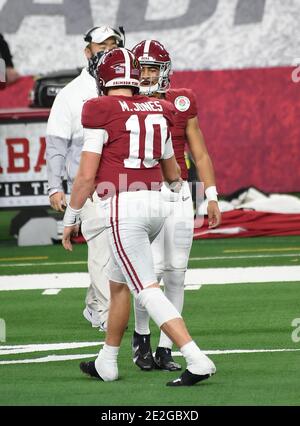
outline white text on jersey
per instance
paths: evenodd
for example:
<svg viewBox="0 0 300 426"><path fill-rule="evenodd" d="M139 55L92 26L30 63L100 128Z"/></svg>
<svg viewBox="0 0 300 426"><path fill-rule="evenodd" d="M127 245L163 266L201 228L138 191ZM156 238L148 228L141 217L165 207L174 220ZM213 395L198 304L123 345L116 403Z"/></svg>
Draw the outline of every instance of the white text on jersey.
<svg viewBox="0 0 300 426"><path fill-rule="evenodd" d="M122 109L122 111L152 111L154 112L159 111L163 111L162 105L161 105L159 101L151 101L139 103L134 102L132 103L133 107L134 108L130 108L126 101L120 101L119 99L119 103Z"/></svg>

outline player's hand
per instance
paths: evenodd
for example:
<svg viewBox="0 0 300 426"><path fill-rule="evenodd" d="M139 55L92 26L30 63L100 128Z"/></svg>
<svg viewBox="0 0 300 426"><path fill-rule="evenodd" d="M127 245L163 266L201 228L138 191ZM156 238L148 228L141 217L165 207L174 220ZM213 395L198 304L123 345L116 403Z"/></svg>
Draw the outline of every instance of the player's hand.
<svg viewBox="0 0 300 426"><path fill-rule="evenodd" d="M62 242L62 244L66 251L67 250L72 251L72 247L71 238L73 236L78 236L79 229L79 225L75 225L68 227L64 227Z"/></svg>
<svg viewBox="0 0 300 426"><path fill-rule="evenodd" d="M66 201L66 197L64 192L56 192L49 197L51 206L54 210L64 212L65 209L67 205Z"/></svg>
<svg viewBox="0 0 300 426"><path fill-rule="evenodd" d="M218 227L221 223L221 213L219 209L218 204L216 201L211 201L209 202L208 203L207 211L208 215L208 220L209 228L214 228Z"/></svg>

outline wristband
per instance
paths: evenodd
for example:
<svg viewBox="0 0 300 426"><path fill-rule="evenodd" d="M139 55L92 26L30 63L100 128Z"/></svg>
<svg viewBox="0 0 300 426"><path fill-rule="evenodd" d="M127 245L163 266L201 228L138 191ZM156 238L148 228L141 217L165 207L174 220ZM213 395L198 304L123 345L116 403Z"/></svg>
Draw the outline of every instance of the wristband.
<svg viewBox="0 0 300 426"><path fill-rule="evenodd" d="M206 197L208 201L218 201L218 196L217 198L218 192L217 194L216 186L209 186L205 191Z"/></svg>
<svg viewBox="0 0 300 426"><path fill-rule="evenodd" d="M68 203L64 216L63 221L63 225L66 227L73 226L79 224L80 220L80 214L82 210L82 208L77 210L72 208Z"/></svg>

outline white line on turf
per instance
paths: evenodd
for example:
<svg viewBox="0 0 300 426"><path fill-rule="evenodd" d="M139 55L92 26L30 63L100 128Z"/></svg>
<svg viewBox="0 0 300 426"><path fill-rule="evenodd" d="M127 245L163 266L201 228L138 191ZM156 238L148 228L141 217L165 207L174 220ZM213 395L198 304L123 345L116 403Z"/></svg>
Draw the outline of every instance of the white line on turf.
<svg viewBox="0 0 300 426"><path fill-rule="evenodd" d="M67 361L71 360L89 358L93 358L97 356L99 354L80 354L78 355L51 355L44 357L32 359L17 360L7 361L0 361L0 364L20 364L43 363L57 361Z"/></svg>
<svg viewBox="0 0 300 426"><path fill-rule="evenodd" d="M221 256L201 257L193 257L189 258L189 261L201 261L214 260L218 260L245 259L266 258L271 258L292 257L299 257L300 255L300 251L299 253L287 254L281 254L261 255L237 255Z"/></svg>
<svg viewBox="0 0 300 426"><path fill-rule="evenodd" d="M56 295L62 290L60 289L47 289L43 291L42 294L45 295Z"/></svg>
<svg viewBox="0 0 300 426"><path fill-rule="evenodd" d="M74 349L86 347L92 347L102 345L104 344L104 341L100 341L96 342L79 342L61 343L39 344L17 345L0 345L0 355L15 354L24 353L39 352L44 351L59 350Z"/></svg>
<svg viewBox="0 0 300 426"><path fill-rule="evenodd" d="M38 363L42 363L58 361L66 361L78 359L93 358L99 355L95 353L93 354L87 354L65 355L49 355L45 357L29 359L19 360L8 360L0 361L0 365L7 364L21 364ZM267 353L280 352L278 353L287 352L296 352L300 351L300 349L255 349L251 350L241 349L234 350L208 350L202 351L207 355L222 355L260 353ZM181 352L172 352L172 356L182 356Z"/></svg>
<svg viewBox="0 0 300 426"><path fill-rule="evenodd" d="M270 258L293 257L300 257L300 252L297 253L287 254L253 255L230 255L220 256L198 257L190 257L189 261L201 261L218 260L245 259L266 258ZM61 262L46 262L24 263L12 263L0 264L0 268L15 267L49 266L66 265L86 265L88 261L65 261Z"/></svg>
<svg viewBox="0 0 300 426"><path fill-rule="evenodd" d="M202 268L188 269L185 278L185 285L223 284L256 283L300 281L300 266L272 266L270 267L249 267L219 268ZM90 282L88 273L63 273L41 274L15 275L0 276L0 291L19 290L26 290L58 288L85 288L89 286Z"/></svg>

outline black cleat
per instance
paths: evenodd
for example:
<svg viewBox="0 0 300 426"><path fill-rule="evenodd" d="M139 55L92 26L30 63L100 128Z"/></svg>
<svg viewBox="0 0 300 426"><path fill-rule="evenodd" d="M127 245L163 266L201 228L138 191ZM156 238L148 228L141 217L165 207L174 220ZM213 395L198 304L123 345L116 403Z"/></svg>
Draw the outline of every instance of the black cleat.
<svg viewBox="0 0 300 426"><path fill-rule="evenodd" d="M162 347L157 347L154 360L156 365L156 368L159 369L167 371L178 371L182 369L181 365L175 362L171 354L171 349Z"/></svg>
<svg viewBox="0 0 300 426"><path fill-rule="evenodd" d="M213 375L214 374L197 375L192 373L186 369L184 373L178 378L174 380L167 383L167 386L191 386L199 382L209 378L209 377Z"/></svg>
<svg viewBox="0 0 300 426"><path fill-rule="evenodd" d="M135 330L132 341L133 361L141 370L145 371L149 371L155 368L155 363L153 358L152 351L150 344L150 335L140 335Z"/></svg>
<svg viewBox="0 0 300 426"><path fill-rule="evenodd" d="M87 362L81 362L80 364L80 368L82 372L90 376L91 377L93 377L103 381L103 380L99 375L95 367L95 361L89 361Z"/></svg>

